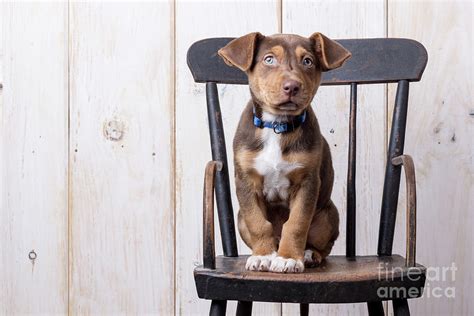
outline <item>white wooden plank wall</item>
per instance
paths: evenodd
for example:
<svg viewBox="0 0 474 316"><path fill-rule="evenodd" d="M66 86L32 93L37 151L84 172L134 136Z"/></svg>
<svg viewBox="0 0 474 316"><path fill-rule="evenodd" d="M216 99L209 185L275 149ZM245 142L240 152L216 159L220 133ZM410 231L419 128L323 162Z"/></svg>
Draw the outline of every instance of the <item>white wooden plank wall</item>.
<svg viewBox="0 0 474 316"><path fill-rule="evenodd" d="M67 261L67 207L68 199L67 184L68 146L67 103L68 54L67 43L67 4L55 3L24 3L2 2L0 6L3 32L3 63L3 83L0 131L0 153L1 157L0 178L0 314L5 315L35 313L66 313L68 300ZM32 250L37 254L34 262L28 258Z"/></svg>
<svg viewBox="0 0 474 316"><path fill-rule="evenodd" d="M171 314L174 310L174 264L173 157L173 57L172 6L171 2L125 3L72 2L70 9L70 72L70 186L70 312L76 314L114 314L125 312L132 314Z"/></svg>
<svg viewBox="0 0 474 316"><path fill-rule="evenodd" d="M472 113L474 96L473 75L473 2L459 1L412 1L408 2L388 1L388 36L393 37L403 37L415 39L423 43L428 51L428 64L421 82L411 84L405 151L413 156L417 173L418 205L417 260L432 268L429 274L424 299L410 302L414 315L472 315L474 311L472 305L473 297L473 263L474 235L472 229L474 224L473 159L474 146L472 139L474 130ZM404 253L405 223L405 202L401 199L398 212L395 250L400 253ZM454 277L448 272L445 279L436 276L437 269L450 268L453 262L457 268ZM455 298L446 297L444 290L455 287ZM396 86L390 88L390 100L394 100ZM441 292L442 297L436 297Z"/></svg>
<svg viewBox="0 0 474 316"><path fill-rule="evenodd" d="M207 122L204 85L194 83L186 63L186 51L193 42L207 37L238 36L257 30L267 35L280 32L307 35L319 31L332 38L409 37L424 43L430 60L422 82L411 84L406 152L415 158L419 196L418 261L435 268L457 264L456 280L429 281L429 288L456 286L456 299L427 297L409 303L415 315L471 315L472 293L473 204L472 126L473 75L472 44L472 3L465 1L401 1L383 0L351 1L270 0L250 1L200 1L173 0L148 2L84 2L0 3L0 82L4 87L0 92L0 314L110 314L207 315L210 302L198 300L191 271L202 259L202 180L205 163L211 159ZM374 85L359 87L357 125L357 254L375 254L387 143L395 86ZM341 233L333 253L345 253L345 207L349 98L349 87L322 87L313 103L323 133L331 146L336 176L333 198L341 214ZM249 97L248 87L223 85L219 86L229 163L233 161L231 142L241 112ZM309 313L321 315L367 315L365 304L312 306ZM297 315L297 304L255 303L254 315ZM404 254L404 191L402 187L394 251ZM235 302L228 302L228 315L235 313ZM250 253L239 238L239 253ZM38 255L34 263L27 256L32 249ZM217 252L221 253L220 236L216 236ZM234 194L234 213L239 209Z"/></svg>

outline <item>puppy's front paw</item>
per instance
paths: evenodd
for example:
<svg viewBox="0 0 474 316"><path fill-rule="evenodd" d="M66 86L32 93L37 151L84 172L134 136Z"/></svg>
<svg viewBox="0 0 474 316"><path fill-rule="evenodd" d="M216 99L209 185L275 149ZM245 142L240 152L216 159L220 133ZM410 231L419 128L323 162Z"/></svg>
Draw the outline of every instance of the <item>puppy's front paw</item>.
<svg viewBox="0 0 474 316"><path fill-rule="evenodd" d="M304 271L304 264L302 260L290 258L285 258L278 256L274 259L273 259L270 267L270 271L274 272L295 273L300 273Z"/></svg>
<svg viewBox="0 0 474 316"><path fill-rule="evenodd" d="M255 271L268 271L272 262L272 261L276 256L276 252L272 253L272 254L263 256L255 255L250 256L247 260L245 268L248 270Z"/></svg>

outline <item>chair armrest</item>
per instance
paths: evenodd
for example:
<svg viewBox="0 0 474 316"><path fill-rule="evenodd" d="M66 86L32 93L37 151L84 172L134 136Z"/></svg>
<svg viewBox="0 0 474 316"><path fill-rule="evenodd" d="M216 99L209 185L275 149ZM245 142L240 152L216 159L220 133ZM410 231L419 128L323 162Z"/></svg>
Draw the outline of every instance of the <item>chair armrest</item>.
<svg viewBox="0 0 474 316"><path fill-rule="evenodd" d="M406 187L407 194L406 205L406 232L407 236L406 245L406 265L413 268L416 264L416 191L415 169L412 157L408 155L400 155L392 159L392 164L396 166L403 165L405 171Z"/></svg>
<svg viewBox="0 0 474 316"><path fill-rule="evenodd" d="M215 251L214 228L214 197L215 177L216 171L222 169L222 163L218 161L209 161L206 166L204 179L203 198L203 264L204 268L215 269Z"/></svg>

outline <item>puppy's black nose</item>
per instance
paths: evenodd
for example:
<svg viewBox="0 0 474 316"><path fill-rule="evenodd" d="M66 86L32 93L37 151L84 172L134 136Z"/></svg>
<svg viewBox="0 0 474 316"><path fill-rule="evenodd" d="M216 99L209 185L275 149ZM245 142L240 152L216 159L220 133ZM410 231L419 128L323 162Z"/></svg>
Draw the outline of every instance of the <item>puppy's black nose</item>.
<svg viewBox="0 0 474 316"><path fill-rule="evenodd" d="M294 80L286 80L283 85L283 89L284 93L288 96L295 96L299 91L301 86L300 83Z"/></svg>

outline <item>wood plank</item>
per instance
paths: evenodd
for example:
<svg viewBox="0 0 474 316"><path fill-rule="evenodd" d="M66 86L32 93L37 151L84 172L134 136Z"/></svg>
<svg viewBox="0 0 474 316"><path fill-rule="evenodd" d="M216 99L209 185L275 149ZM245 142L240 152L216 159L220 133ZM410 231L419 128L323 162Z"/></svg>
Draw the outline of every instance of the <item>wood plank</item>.
<svg viewBox="0 0 474 316"><path fill-rule="evenodd" d="M67 73L67 3L30 3L2 2L0 6L2 29L3 66L0 75L4 88L0 92L3 103L0 107L0 260L0 315L38 314L67 314L67 213L68 163L67 146L68 142L67 121L68 106ZM31 250L37 255L35 261L28 258Z"/></svg>
<svg viewBox="0 0 474 316"><path fill-rule="evenodd" d="M3 80L3 74L4 70L3 66L4 58L4 45L3 41L4 33L3 28L4 30L3 23L0 23L0 107L2 104L2 90L3 84L2 86ZM1 10L0 11L0 21L4 21L4 7L0 6ZM0 120L1 118L1 110L0 112ZM1 156L0 154L0 158L1 160Z"/></svg>
<svg viewBox="0 0 474 316"><path fill-rule="evenodd" d="M203 38L224 36L235 37L257 30L266 34L272 34L278 32L279 10L279 0L253 2L247 1L203 2L177 1L176 6L176 120L177 124L176 135L176 193L177 197L176 214L177 229L176 236L176 280L177 284L176 303L176 313L180 315L199 314L205 315L209 312L210 303L197 299L192 270L196 265L202 262L202 190L201 192L205 165L211 158L205 96L205 86L193 82L192 76L186 64L186 53L192 43ZM240 114L250 97L247 86L219 85L228 159L233 162L232 141ZM256 303L253 309L254 315L280 315L281 304ZM216 253L221 255L222 251L218 225L216 223ZM239 236L239 250L242 254L251 252L242 243ZM233 177L233 163L230 163L230 171L232 192L235 192ZM236 303L229 303L227 310L229 315L234 314ZM235 193L233 198L235 216L238 210Z"/></svg>
<svg viewBox="0 0 474 316"><path fill-rule="evenodd" d="M473 3L468 1L412 1L408 2L396 1L388 1L388 36L393 37L404 37L418 40L427 48L429 56L428 65L420 83L411 83L405 146L405 153L412 155L415 163L417 186L418 215L417 238L417 261L430 267L424 298L408 302L413 315L472 315L474 311L472 304L472 297L474 280L472 271L474 240L472 229L474 222L473 208L474 202L473 171L473 118L470 114L474 97L473 76L474 71L472 55L473 48L472 35L473 23L472 19ZM402 182L394 246L394 252L403 253L405 249L405 190ZM449 268L454 263L458 269L453 277L451 269L447 271L446 279L436 278L433 272L444 267ZM393 101L396 86L389 86L389 102ZM455 298L447 298L446 291L455 287ZM441 297L436 297L437 293L441 293Z"/></svg>
<svg viewBox="0 0 474 316"><path fill-rule="evenodd" d="M376 251L382 191L385 154L385 130L386 114L384 85L358 86L356 189L357 196L356 253L364 255L375 255ZM385 37L385 9L383 0L350 2L344 1L291 1L287 0L283 2L283 13L282 17L283 33L294 33L306 36L318 31L333 39L348 38L368 38ZM349 101L349 87L321 87L316 96L313 105L323 133L331 147L335 172L335 181L333 193L333 200L338 208L341 218L340 229L341 233L332 254L345 254L346 200L346 191ZM367 304L350 304L348 305L310 305L310 314L333 315L367 315ZM298 312L298 305L283 304L283 315L292 315Z"/></svg>
<svg viewBox="0 0 474 316"><path fill-rule="evenodd" d="M70 2L71 113L70 120L71 190L70 210L71 218L70 314L156 314L169 315L174 313L174 242L173 189L173 43L172 6L170 2L129 3Z"/></svg>

